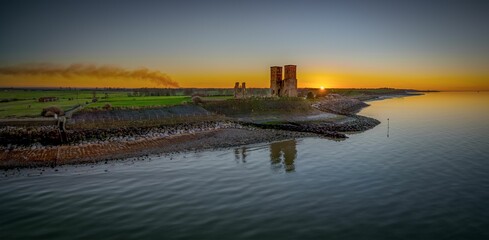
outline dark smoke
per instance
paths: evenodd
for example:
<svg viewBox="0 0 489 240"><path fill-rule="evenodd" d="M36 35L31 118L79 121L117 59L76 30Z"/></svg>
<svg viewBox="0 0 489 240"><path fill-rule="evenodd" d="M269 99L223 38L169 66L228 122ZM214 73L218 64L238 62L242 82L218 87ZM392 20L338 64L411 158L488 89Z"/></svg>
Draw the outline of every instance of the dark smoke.
<svg viewBox="0 0 489 240"><path fill-rule="evenodd" d="M178 83L174 81L167 75L159 71L153 71L146 68L142 68L134 70L129 70L114 66L110 66L106 65L100 66L89 64L73 64L66 67L50 64L29 64L25 65L20 65L0 68L0 74L7 75L29 75L33 76L38 75L70 77L77 76L81 76L101 78L109 78L113 77L118 78L125 78L146 80L154 82L160 86L169 87L179 87Z"/></svg>

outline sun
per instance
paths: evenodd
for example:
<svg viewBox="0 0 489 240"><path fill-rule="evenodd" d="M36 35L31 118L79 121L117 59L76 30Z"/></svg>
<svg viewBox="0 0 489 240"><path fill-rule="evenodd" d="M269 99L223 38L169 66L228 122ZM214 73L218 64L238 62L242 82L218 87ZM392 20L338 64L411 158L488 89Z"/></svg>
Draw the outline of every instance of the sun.
<svg viewBox="0 0 489 240"><path fill-rule="evenodd" d="M326 88L324 86L320 86L320 90L324 90Z"/></svg>

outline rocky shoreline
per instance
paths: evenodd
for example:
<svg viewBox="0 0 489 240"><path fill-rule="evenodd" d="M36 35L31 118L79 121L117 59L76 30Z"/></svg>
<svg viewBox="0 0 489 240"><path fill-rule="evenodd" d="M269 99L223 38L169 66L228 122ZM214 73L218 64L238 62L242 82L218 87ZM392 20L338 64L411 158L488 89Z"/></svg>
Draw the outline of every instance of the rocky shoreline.
<svg viewBox="0 0 489 240"><path fill-rule="evenodd" d="M381 123L375 119L362 116L355 115L351 115L349 120L350 121L334 122L319 121L293 122L285 122L269 124L251 123L246 123L247 126L251 126L264 129L272 129L289 131L302 132L306 132L320 135L324 137L332 138L337 139L343 139L348 138L344 132L358 132L367 130L372 128Z"/></svg>
<svg viewBox="0 0 489 240"><path fill-rule="evenodd" d="M364 131L372 128L379 124L378 120L354 114L360 109L369 105L358 100L334 95L314 103L312 107L324 112L332 113L340 118L313 120L297 120L270 122L265 123L249 121L242 121L231 118L224 120L220 117L213 120L172 124L165 124L154 126L138 126L87 128L73 128L64 130L62 139L59 126L4 127L0 128L0 168L51 166L65 164L95 162L148 155L200 150L225 148L249 144L313 136L341 140L347 138L345 133Z"/></svg>
<svg viewBox="0 0 489 240"><path fill-rule="evenodd" d="M257 129L245 127L241 128L218 128L198 132L186 133L164 137L158 137L148 135L139 137L134 139L124 139L108 141L100 141L86 142L78 144L55 146L40 146L3 148L0 157L0 169L6 169L31 167L54 167L58 165L101 162L111 160L145 156L156 154L169 154L190 151L196 151L210 149L220 149L243 145L265 142L270 142L288 139L315 136L315 134L267 129Z"/></svg>
<svg viewBox="0 0 489 240"><path fill-rule="evenodd" d="M339 114L344 115L351 115L356 113L365 107L370 105L355 98L349 98L336 94L329 94L321 100L316 103L312 104L312 108L313 107L321 111Z"/></svg>
<svg viewBox="0 0 489 240"><path fill-rule="evenodd" d="M56 166L61 164L90 163L116 159L143 156L150 154L159 154L210 149L218 149L250 144L313 136L332 138L340 140L346 138L346 134L337 132L338 128L345 131L363 131L376 125L368 121L363 125L355 121L349 121L345 123L295 123L270 125L243 123L227 121L225 122L209 122L147 128L107 129L69 130L71 135L69 139L73 142L59 145L44 145L39 142L28 144L18 145L11 143L0 145L0 169L22 167ZM0 129L1 134L5 141L5 136L12 137L16 134L24 135L20 139L26 139L30 137L34 140L46 133L44 141L51 139L55 141L56 129L51 127L23 128L14 128L8 127ZM360 119L365 117L356 116ZM54 134L50 138L49 134Z"/></svg>
<svg viewBox="0 0 489 240"><path fill-rule="evenodd" d="M243 128L238 124L231 121L204 121L196 123L187 123L155 126L153 127L145 126L135 127L131 126L125 127L99 128L91 128L67 129L65 132L66 138L64 142L60 142L60 129L56 126L26 127L6 127L0 128L0 149L5 148L18 148L25 147L48 146L64 145L83 144L94 142L115 141L133 141L140 138L155 137L165 137L184 134L193 133L224 128Z"/></svg>

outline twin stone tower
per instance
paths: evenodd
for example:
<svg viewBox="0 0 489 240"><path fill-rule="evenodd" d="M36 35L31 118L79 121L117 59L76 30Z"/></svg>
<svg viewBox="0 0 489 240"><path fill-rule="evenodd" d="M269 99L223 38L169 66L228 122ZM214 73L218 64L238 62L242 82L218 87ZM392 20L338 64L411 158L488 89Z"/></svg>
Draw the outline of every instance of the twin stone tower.
<svg viewBox="0 0 489 240"><path fill-rule="evenodd" d="M271 71L270 88L272 96L285 97L297 97L298 91L297 93L296 65L284 65L284 74L282 79L282 66L272 66Z"/></svg>
<svg viewBox="0 0 489 240"><path fill-rule="evenodd" d="M297 67L296 65L285 65L284 67L278 66L271 66L270 93L272 97L297 97L298 94L297 87L296 71ZM234 98L246 98L246 84L244 81L241 86L237 81L234 88ZM281 74L284 72L284 75Z"/></svg>

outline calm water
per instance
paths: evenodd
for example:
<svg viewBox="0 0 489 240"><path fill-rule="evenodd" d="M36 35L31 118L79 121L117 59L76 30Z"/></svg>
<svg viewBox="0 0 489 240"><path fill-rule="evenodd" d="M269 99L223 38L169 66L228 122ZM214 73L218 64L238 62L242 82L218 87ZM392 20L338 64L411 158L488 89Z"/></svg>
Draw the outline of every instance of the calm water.
<svg viewBox="0 0 489 240"><path fill-rule="evenodd" d="M232 149L173 155L172 157L153 157L149 160L128 160L92 166L70 166L41 170L37 169L3 172L0 179L0 239L128 239L164 239L315 239L319 238L336 239L489 239L489 93L433 93L422 96L375 101L360 114L375 117L383 122L375 128L340 142L317 138L297 139L274 143L245 146Z"/></svg>

